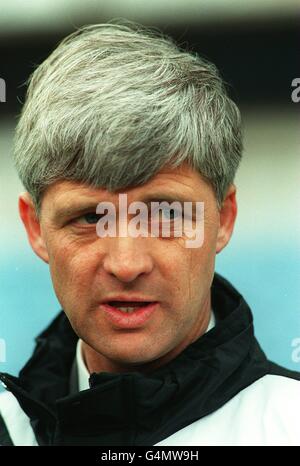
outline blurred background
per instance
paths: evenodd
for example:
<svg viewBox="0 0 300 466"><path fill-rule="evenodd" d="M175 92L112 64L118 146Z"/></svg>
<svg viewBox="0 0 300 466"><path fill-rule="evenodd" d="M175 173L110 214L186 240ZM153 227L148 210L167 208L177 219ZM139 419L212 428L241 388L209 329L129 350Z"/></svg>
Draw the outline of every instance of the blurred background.
<svg viewBox="0 0 300 466"><path fill-rule="evenodd" d="M246 2L239 0L112 0L63 0L0 0L0 78L6 83L5 98L0 94L0 119L0 333L0 370L16 374L31 354L34 344L34 337L44 328L60 309L52 288L47 266L32 253L18 215L17 206L18 193L23 189L14 170L11 159L13 132L24 100L25 82L36 66L44 60L62 38L81 25L107 21L114 18L127 18L143 24L156 27L175 38L180 45L195 51L216 64L229 87L229 93L241 109L245 127L245 152L236 179L239 212L234 234L228 247L217 256L216 270L230 280L243 295L253 310L256 335L269 358L291 369L300 370L300 202L299 112L300 104L292 101L292 79L300 77L298 48L299 40L298 0L250 0Z"/></svg>

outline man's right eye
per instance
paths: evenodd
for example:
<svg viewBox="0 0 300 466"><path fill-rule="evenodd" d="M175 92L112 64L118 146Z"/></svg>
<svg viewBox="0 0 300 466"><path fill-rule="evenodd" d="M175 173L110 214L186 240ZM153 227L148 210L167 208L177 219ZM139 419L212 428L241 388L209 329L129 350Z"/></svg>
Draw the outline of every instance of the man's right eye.
<svg viewBox="0 0 300 466"><path fill-rule="evenodd" d="M94 225L99 221L102 216L101 214L98 214L94 212L89 212L91 213L87 213L81 216L76 218L75 221L77 223L85 224Z"/></svg>

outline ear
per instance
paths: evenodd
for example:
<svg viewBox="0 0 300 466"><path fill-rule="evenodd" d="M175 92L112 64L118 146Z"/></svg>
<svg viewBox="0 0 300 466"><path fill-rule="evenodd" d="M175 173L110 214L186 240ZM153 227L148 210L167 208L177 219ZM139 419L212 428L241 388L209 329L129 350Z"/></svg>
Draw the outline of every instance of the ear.
<svg viewBox="0 0 300 466"><path fill-rule="evenodd" d="M19 213L26 230L29 242L34 252L43 260L47 263L49 262L48 252L43 238L41 232L40 221L36 213L35 207L31 197L29 193L26 192L19 195Z"/></svg>
<svg viewBox="0 0 300 466"><path fill-rule="evenodd" d="M228 243L231 237L233 230L237 214L236 192L236 188L234 184L231 184L228 190L225 198L222 204L222 206L219 212L220 217L220 221L218 233L217 238L216 251L217 255Z"/></svg>

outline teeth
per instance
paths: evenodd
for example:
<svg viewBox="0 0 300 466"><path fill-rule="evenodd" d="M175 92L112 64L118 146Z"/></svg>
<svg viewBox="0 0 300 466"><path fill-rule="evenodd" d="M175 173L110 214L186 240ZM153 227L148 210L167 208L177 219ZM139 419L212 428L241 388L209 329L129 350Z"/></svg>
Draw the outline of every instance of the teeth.
<svg viewBox="0 0 300 466"><path fill-rule="evenodd" d="M119 310L125 313L131 313L135 311L137 309L134 307L118 307Z"/></svg>

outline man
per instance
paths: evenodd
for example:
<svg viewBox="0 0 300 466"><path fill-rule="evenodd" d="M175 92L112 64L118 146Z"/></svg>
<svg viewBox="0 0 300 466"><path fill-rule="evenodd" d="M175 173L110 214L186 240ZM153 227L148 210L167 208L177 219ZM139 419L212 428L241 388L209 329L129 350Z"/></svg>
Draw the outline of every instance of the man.
<svg viewBox="0 0 300 466"><path fill-rule="evenodd" d="M8 391L0 397L0 443L20 445L291 445L300 443L299 413L300 376L268 361L254 337L251 311L244 299L229 282L214 272L215 257L229 242L237 215L235 176L242 154L241 122L238 109L227 95L216 68L196 55L181 50L168 38L135 25L103 24L84 28L68 37L33 74L15 138L15 164L26 191L19 198L19 210L33 251L49 265L54 288L63 310L38 338L34 353L17 378L1 373L1 379ZM198 244L188 243L200 231ZM169 226L169 234L164 234L165 223ZM139 211L138 222L131 216Z"/></svg>

